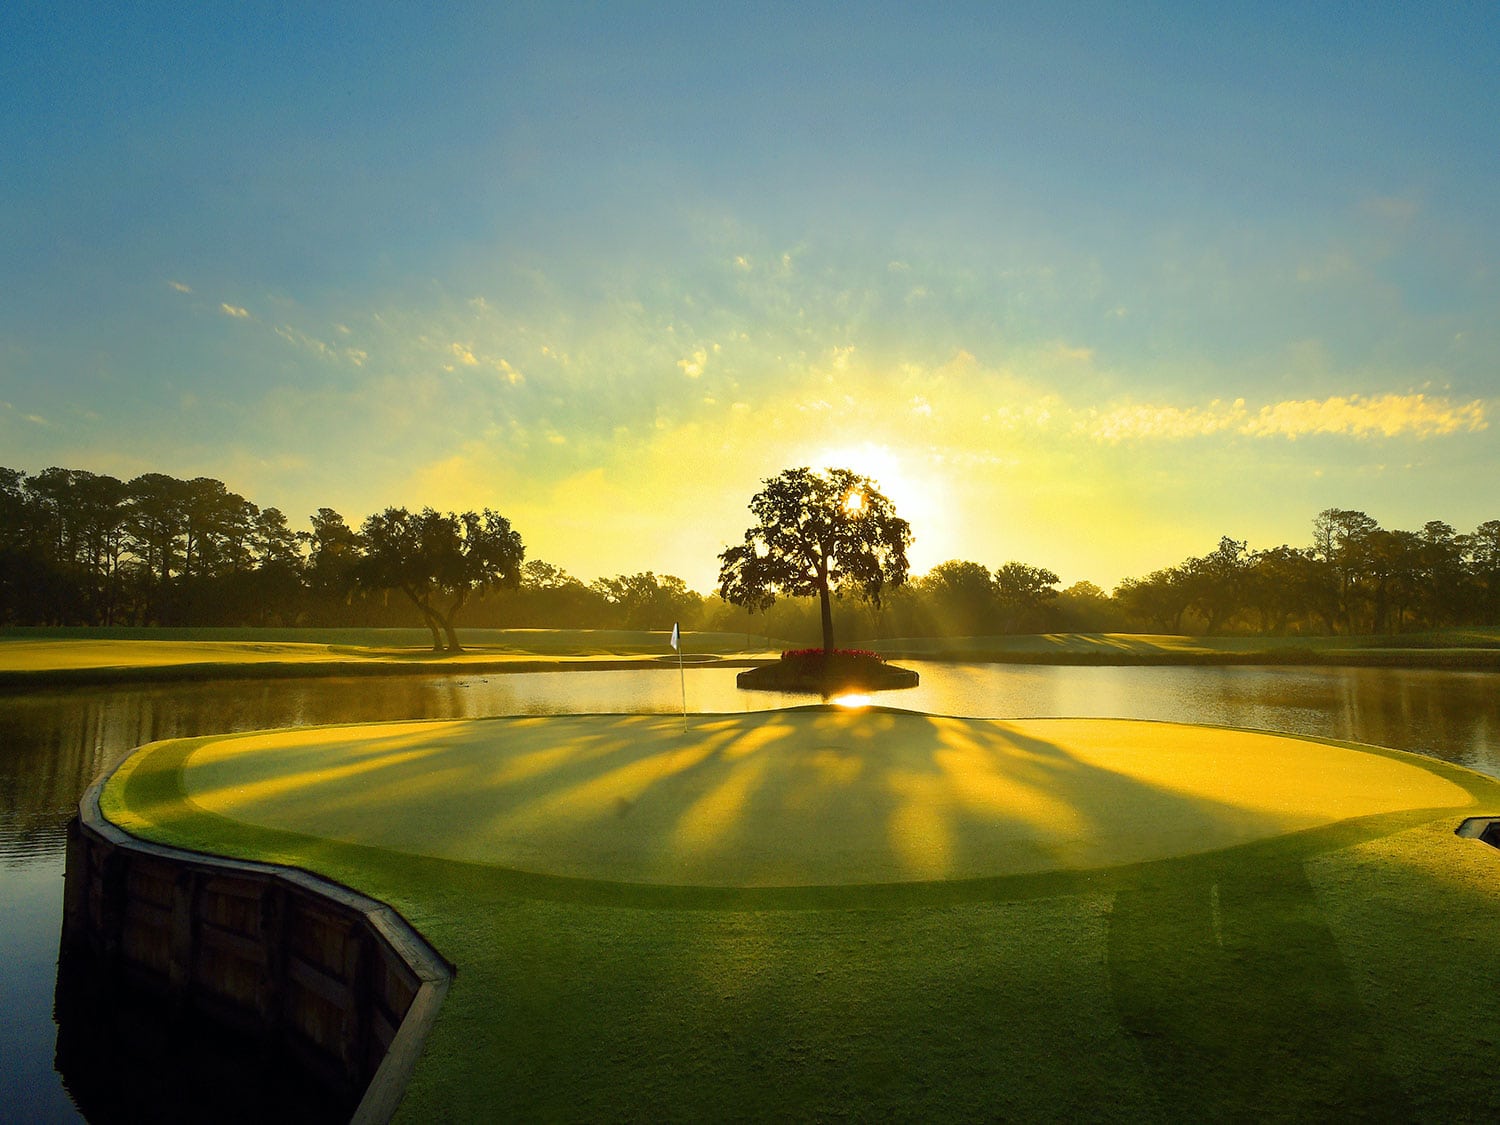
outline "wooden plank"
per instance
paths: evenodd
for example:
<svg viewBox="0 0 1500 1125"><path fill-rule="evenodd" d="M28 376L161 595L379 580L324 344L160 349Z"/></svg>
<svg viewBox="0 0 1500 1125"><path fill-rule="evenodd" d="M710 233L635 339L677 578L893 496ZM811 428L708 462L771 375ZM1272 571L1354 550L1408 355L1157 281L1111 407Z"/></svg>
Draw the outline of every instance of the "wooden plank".
<svg viewBox="0 0 1500 1125"><path fill-rule="evenodd" d="M357 1053L360 1070L368 1068L382 1045L389 1044L366 1089L353 1120L364 1123L388 1121L397 1106L456 970L395 910L348 887L297 868L211 856L136 839L104 818L98 798L118 764L92 784L79 803L79 848L69 848L70 872L77 856L84 886L69 898L85 924L88 942L109 960L125 946L151 963L129 966L132 976L165 974L186 945L193 970L179 988L192 984L202 959L228 958L219 966L202 966L225 979L224 1015L241 1019L245 995L258 989L261 1024L272 1035L279 1015L311 1037L307 1047ZM304 994L299 1005L283 992L284 1003L266 995L278 990L272 979L291 981ZM299 936L313 959L291 955L293 914L301 916ZM273 883L287 897L273 907L268 901ZM177 906L188 900L190 926L185 930ZM348 1024L360 1011L365 1016L355 1028ZM190 872L185 896L178 880ZM358 975L358 981L339 980L339 973ZM325 1055L315 1068L323 1071L331 1060ZM296 1015L282 1010L286 1005L301 1008ZM273 970L284 957L285 973Z"/></svg>

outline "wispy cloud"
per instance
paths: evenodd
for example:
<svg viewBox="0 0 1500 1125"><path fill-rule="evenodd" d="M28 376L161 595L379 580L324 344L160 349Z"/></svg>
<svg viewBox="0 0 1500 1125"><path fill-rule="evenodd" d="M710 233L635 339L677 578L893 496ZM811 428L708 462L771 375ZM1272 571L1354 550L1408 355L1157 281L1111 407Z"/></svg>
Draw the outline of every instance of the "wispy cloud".
<svg viewBox="0 0 1500 1125"><path fill-rule="evenodd" d="M677 361L677 365L687 377L696 379L702 375L708 359L708 353L706 349L698 348L689 356Z"/></svg>
<svg viewBox="0 0 1500 1125"><path fill-rule="evenodd" d="M175 291L182 294L191 294L192 290L190 286L175 280L169 280L167 283L170 288Z"/></svg>
<svg viewBox="0 0 1500 1125"><path fill-rule="evenodd" d="M1358 437L1411 435L1421 438L1485 430L1488 424L1484 404L1481 400L1455 404L1445 399L1415 394L1397 395L1332 397L1324 400L1292 400L1263 407L1256 416L1241 427L1241 432L1254 436L1283 436L1290 438L1311 434L1338 434Z"/></svg>
<svg viewBox="0 0 1500 1125"><path fill-rule="evenodd" d="M289 325L279 325L274 330L275 334L287 342L325 359L337 359L340 353L332 346ZM356 364L363 364L363 352Z"/></svg>
<svg viewBox="0 0 1500 1125"><path fill-rule="evenodd" d="M0 408L4 413L17 416L27 423L37 426L50 427L51 423L43 416L39 414L20 411L10 401L0 401Z"/></svg>
<svg viewBox="0 0 1500 1125"><path fill-rule="evenodd" d="M1483 400L1459 403L1418 393L1369 396L1354 394L1315 400L1288 400L1267 404L1252 412L1241 398L1229 403L1215 401L1203 407L1162 404L1127 404L1103 411L1090 410L1078 419L1076 429L1094 439L1109 442L1200 437L1227 432L1258 438L1282 437L1290 440L1313 435L1333 435L1358 438L1410 436L1421 439L1484 430L1489 425Z"/></svg>
<svg viewBox="0 0 1500 1125"><path fill-rule="evenodd" d="M220 304L220 310L223 314L232 318L241 319L246 319L250 318L250 314L245 307L232 305L226 302Z"/></svg>
<svg viewBox="0 0 1500 1125"><path fill-rule="evenodd" d="M1075 424L1075 429L1093 438L1108 442L1150 439L1178 439L1211 435L1237 426L1246 416L1244 400L1238 400L1228 405L1215 402L1204 408L1157 404L1126 404L1102 411L1086 410Z"/></svg>

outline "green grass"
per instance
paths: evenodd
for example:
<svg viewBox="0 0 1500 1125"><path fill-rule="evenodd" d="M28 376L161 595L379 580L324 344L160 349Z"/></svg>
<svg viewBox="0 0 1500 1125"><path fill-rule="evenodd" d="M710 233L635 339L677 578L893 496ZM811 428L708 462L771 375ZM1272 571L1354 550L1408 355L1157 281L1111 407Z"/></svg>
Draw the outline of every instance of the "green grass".
<svg viewBox="0 0 1500 1125"><path fill-rule="evenodd" d="M433 654L426 630L386 629L9 629L0 631L0 682L27 683L236 676L353 674L454 669L534 669L561 661L593 663L674 657L666 632L619 630L459 630L465 652L455 655ZM770 657L766 639L743 633L688 633L684 645L689 658L711 656L723 658Z"/></svg>
<svg viewBox="0 0 1500 1125"><path fill-rule="evenodd" d="M0 685L280 676L349 675L452 670L537 670L569 662L595 665L672 658L667 631L562 629L460 629L464 653L451 656L431 652L429 632L419 629L247 629L29 628L0 628ZM890 658L1074 664L1298 664L1404 666L1500 669L1500 630L1475 628L1386 637L1197 637L1133 634L1080 634L939 638L895 638L866 643ZM752 634L697 632L685 635L687 657L764 663L779 654L787 642Z"/></svg>
<svg viewBox="0 0 1500 1125"><path fill-rule="evenodd" d="M1089 664L1201 664L1228 663L1490 667L1500 666L1500 628L1466 628L1384 636L1317 636L1295 637L1253 636L1198 636L1112 633L1070 633L957 637L909 637L884 639L869 643L888 658L956 659L999 662Z"/></svg>
<svg viewBox="0 0 1500 1125"><path fill-rule="evenodd" d="M372 726L166 742L130 759L104 791L105 814L140 835L194 848L305 865L393 903L460 969L401 1110L403 1120L1021 1119L1476 1119L1500 1109L1493 1059L1500 1021L1488 999L1500 971L1500 855L1452 832L1463 815L1500 811L1500 785L1462 769L1386 750L1163 724L1062 721L1007 724L808 709L770 716L720 717L675 742L664 719L587 717ZM755 821L782 809L769 839L813 873L847 842L843 882L757 880ZM690 862L707 841L713 862L682 883L615 846L632 821ZM1051 864L1014 861L1022 839L982 856L958 845L997 818L1045 843ZM944 877L864 879L870 855L900 864L950 858ZM561 818L529 872L507 865L516 832ZM449 823L435 823L422 787L451 794ZM1181 836L1183 826L1230 833L1206 850ZM716 747L690 770L662 768L707 741ZM720 836L679 832L705 806ZM1306 809L1338 799L1342 810L1308 818ZM555 853L564 845L583 848L586 864Z"/></svg>

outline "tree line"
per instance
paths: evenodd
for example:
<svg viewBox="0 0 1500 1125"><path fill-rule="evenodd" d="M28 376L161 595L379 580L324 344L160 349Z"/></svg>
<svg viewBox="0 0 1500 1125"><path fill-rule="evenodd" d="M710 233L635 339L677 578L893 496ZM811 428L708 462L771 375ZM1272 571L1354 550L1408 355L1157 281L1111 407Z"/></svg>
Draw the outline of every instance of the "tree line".
<svg viewBox="0 0 1500 1125"><path fill-rule="evenodd" d="M1330 508L1316 515L1311 544L1250 551L1246 542L1225 536L1211 552L1122 583L1113 598L1131 618L1169 632L1392 634L1445 627L1500 624L1500 521L1486 521L1466 535L1443 521L1429 521L1418 531L1385 529L1363 511Z"/></svg>
<svg viewBox="0 0 1500 1125"><path fill-rule="evenodd" d="M147 473L128 481L80 470L50 468L36 474L0 467L0 624L126 626L426 626L436 649L458 649L458 626L662 629L679 620L685 628L757 633L792 641L815 641L836 617L843 638L1128 630L1205 633L1385 633L1500 622L1500 521L1488 521L1466 535L1437 520L1416 531L1387 530L1365 513L1331 508L1315 517L1310 544L1250 551L1246 542L1226 536L1208 553L1121 583L1111 594L1086 581L1062 589L1055 571L1014 560L997 566L952 559L911 580L890 582L873 603L836 599L825 612L815 566L803 593L774 601L738 596L768 579L758 539L725 551L730 596L697 594L678 576L648 572L582 581L547 561L526 558L522 537L498 512L387 508L353 527L335 509L321 508L298 530L277 507L261 508L216 480ZM904 527L873 490L863 501L900 531Z"/></svg>
<svg viewBox="0 0 1500 1125"><path fill-rule="evenodd" d="M1363 511L1329 508L1313 518L1311 543L1250 550L1247 542L1223 535L1214 549L1138 578L1127 578L1110 594L1086 581L1059 591L1057 575L1046 569L1010 562L991 572L976 562L952 561L939 565L888 601L882 635L975 635L1061 631L1144 631L1180 634L1301 635L1383 635L1452 627L1500 624L1500 521L1487 521L1465 535L1443 521L1429 521L1418 531L1385 529Z"/></svg>
<svg viewBox="0 0 1500 1125"><path fill-rule="evenodd" d="M623 575L585 584L544 561L524 559L524 542L505 518L492 510L453 512L388 507L354 528L334 508L320 507L303 530L293 529L279 508L261 508L214 478L180 479L152 472L127 481L82 470L50 468L36 474L0 467L0 624L122 626L426 626L438 650L458 650L458 621L470 626L652 628L698 611L702 600L675 576Z"/></svg>

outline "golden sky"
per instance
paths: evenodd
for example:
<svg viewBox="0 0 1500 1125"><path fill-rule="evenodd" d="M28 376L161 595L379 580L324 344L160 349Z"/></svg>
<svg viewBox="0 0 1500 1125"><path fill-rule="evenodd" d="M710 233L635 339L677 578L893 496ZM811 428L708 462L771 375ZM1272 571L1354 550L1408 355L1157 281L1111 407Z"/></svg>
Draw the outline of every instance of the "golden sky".
<svg viewBox="0 0 1500 1125"><path fill-rule="evenodd" d="M318 506L336 507L354 524L385 505L496 508L539 556L583 578L653 569L711 589L719 550L739 540L759 481L791 466L841 464L874 477L914 528L914 570L951 558L1027 562L1105 586L1212 549L1223 534L1263 547L1307 543L1318 510L1359 507L1392 528L1443 518L1464 531L1499 515L1484 485L1500 468L1491 422L1500 352L1500 103L1489 73L1500 18L1488 12L1368 13L1358 21L1276 5L1227 17L1193 7L996 12L990 5L720 10L714 5L508 5L501 11L371 15L354 4L304 11L245 4L231 27L211 13L142 5L109 22L82 11L0 16L16 64L0 78L0 233L0 463L34 472L53 464L115 474L210 475L299 527Z"/></svg>

